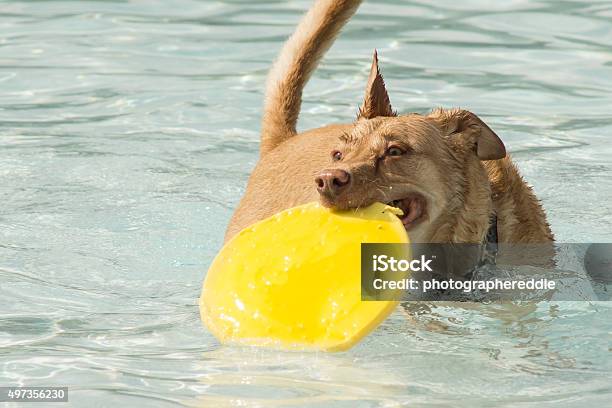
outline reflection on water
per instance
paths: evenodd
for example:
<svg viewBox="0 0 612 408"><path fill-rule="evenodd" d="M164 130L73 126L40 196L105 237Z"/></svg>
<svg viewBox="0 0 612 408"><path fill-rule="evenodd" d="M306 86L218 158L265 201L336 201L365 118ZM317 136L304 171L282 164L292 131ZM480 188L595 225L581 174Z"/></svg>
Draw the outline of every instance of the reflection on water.
<svg viewBox="0 0 612 408"><path fill-rule="evenodd" d="M90 406L92 399L105 406L442 406L534 405L607 406L611 399L610 302L568 302L528 304L407 304L352 351L340 354L302 353L223 347L200 325L196 302L204 272L221 244L224 230L256 160L263 83L271 60L309 2L184 1L114 2L7 1L0 6L0 194L0 385L68 385L73 406ZM437 105L467 107L481 116L499 133L547 209L554 231L561 242L609 242L612 222L611 146L612 65L610 57L612 2L515 1L511 2L399 1L366 2L329 54L306 90L301 129L352 119L362 94L372 49L377 48L394 107L403 112L423 112Z"/></svg>
<svg viewBox="0 0 612 408"><path fill-rule="evenodd" d="M245 349L223 347L203 355L206 360L210 359L214 368L211 373L202 377L203 391L194 401L188 401L189 405L202 406L231 406L241 401L248 403L259 403L266 406L285 406L293 404L328 404L333 401L348 406L352 404L369 402L384 403L392 402L404 389L401 379L392 372L362 367L352 356L341 354L317 353L279 353L273 351L249 348Z"/></svg>

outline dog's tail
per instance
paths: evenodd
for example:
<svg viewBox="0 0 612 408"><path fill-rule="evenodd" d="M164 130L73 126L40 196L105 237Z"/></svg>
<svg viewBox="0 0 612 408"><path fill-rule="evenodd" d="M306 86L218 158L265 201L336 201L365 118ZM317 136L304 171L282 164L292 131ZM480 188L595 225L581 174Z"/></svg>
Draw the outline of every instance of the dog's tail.
<svg viewBox="0 0 612 408"><path fill-rule="evenodd" d="M341 28L356 11L362 0L317 0L313 6L302 19L292 36L286 42L271 70L268 77L263 117L261 139L261 152L262 156L273 149L288 138L296 134L296 124L301 105L302 90L323 54L328 50Z"/></svg>

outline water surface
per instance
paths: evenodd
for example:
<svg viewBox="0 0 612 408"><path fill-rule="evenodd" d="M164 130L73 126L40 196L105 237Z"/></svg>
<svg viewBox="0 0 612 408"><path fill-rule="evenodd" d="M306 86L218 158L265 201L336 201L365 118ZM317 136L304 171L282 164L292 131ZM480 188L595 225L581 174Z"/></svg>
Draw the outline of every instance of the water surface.
<svg viewBox="0 0 612 408"><path fill-rule="evenodd" d="M259 119L266 71L282 43L310 3L306 1L7 1L0 3L0 367L0 385L69 385L72 406L94 406L323 406L348 407L437 406L606 406L612 402L610 303L575 302L454 307L424 304L396 314L353 350L342 354L294 353L223 347L200 325L196 300L205 271L222 243L224 229L257 159ZM401 112L425 112L436 106L460 106L476 112L498 133L543 202L559 242L611 242L612 218L612 1L406 1L366 1L329 53L305 91L300 129L352 120L362 95L373 49L377 47L393 105Z"/></svg>

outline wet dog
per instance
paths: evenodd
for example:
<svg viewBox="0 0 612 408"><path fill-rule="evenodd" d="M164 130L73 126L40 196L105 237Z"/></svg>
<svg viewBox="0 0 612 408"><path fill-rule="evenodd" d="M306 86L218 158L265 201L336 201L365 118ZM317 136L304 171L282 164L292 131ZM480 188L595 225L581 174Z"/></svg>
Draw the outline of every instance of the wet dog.
<svg viewBox="0 0 612 408"><path fill-rule="evenodd" d="M363 100L357 119L352 123L326 126L298 134L296 130L302 91L309 77L341 28L355 12L361 1L351 0L318 0L305 16L284 46L269 75L262 127L260 159L250 178L246 191L227 229L226 241L247 226L290 207L318 200L325 206L340 209L363 207L376 202L388 203L404 210L401 220L414 242L457 243L483 243L494 228L495 239L502 243L540 243L554 241L541 204L507 155L503 142L478 116L471 112L459 109L436 109L425 115L413 113L398 115L392 108L375 53Z"/></svg>

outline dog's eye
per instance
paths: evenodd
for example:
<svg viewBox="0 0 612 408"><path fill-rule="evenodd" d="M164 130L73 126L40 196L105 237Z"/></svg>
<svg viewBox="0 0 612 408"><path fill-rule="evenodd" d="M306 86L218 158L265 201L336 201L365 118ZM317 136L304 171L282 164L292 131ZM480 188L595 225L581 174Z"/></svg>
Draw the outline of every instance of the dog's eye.
<svg viewBox="0 0 612 408"><path fill-rule="evenodd" d="M332 159L335 161L339 161L341 160L343 156L341 152L339 151L333 151L332 154Z"/></svg>
<svg viewBox="0 0 612 408"><path fill-rule="evenodd" d="M404 154L405 153L404 150L399 147L395 146L392 146L387 149L386 154L388 156L400 156Z"/></svg>

